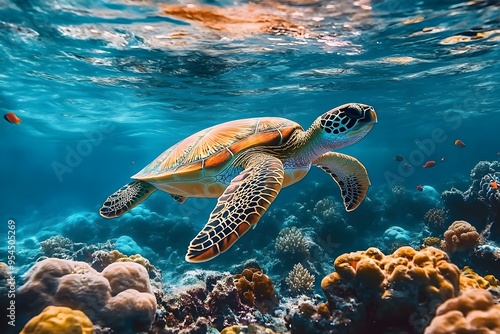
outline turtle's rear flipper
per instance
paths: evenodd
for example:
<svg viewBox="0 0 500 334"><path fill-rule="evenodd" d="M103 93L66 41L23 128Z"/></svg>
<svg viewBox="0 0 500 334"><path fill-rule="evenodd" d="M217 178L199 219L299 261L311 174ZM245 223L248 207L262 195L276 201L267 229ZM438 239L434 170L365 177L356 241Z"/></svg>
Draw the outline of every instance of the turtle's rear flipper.
<svg viewBox="0 0 500 334"><path fill-rule="evenodd" d="M153 193L157 188L146 182L137 180L127 184L108 197L99 211L100 215L105 218L112 218L120 216L143 201Z"/></svg>
<svg viewBox="0 0 500 334"><path fill-rule="evenodd" d="M241 173L233 179L219 199L206 225L190 243L186 257L187 262L200 262L207 261L226 251L245 233L258 222L261 217L280 192L284 176L284 170L282 162L277 158L263 154L252 154L249 158L249 162Z"/></svg>
<svg viewBox="0 0 500 334"><path fill-rule="evenodd" d="M340 188L342 197L344 201L344 205L347 211L351 211L357 208L365 197L370 183L365 167L356 159L350 156L344 154L332 152L328 152L313 161L313 165L318 166L330 175L336 182Z"/></svg>

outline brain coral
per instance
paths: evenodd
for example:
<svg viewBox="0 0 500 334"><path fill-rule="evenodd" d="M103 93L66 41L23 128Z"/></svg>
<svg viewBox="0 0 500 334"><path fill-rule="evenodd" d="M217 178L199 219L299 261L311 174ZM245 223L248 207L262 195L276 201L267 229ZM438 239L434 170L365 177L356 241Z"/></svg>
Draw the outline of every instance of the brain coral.
<svg viewBox="0 0 500 334"><path fill-rule="evenodd" d="M452 253L456 251L471 249L478 245L481 241L481 238L475 227L469 223L465 221L460 220L452 223L444 234L444 239L441 245L441 248L449 253Z"/></svg>
<svg viewBox="0 0 500 334"><path fill-rule="evenodd" d="M51 306L47 306L41 313L30 320L21 331L20 334L52 334L56 333L63 334L90 334L94 333L93 325L89 318L81 311L72 309L67 307Z"/></svg>
<svg viewBox="0 0 500 334"><path fill-rule="evenodd" d="M473 289L465 292L460 296L449 300L439 306L436 312L436 316L425 330L425 334L453 334L457 333L464 334L490 334L500 333L500 304L494 305L493 298L491 294L487 291L482 289Z"/></svg>
<svg viewBox="0 0 500 334"><path fill-rule="evenodd" d="M332 314L337 310L353 310L347 316L361 326L365 325L385 327L402 323L408 324L408 319L411 314L417 312L419 308L424 307L431 309L431 304L440 303L459 294L459 283L460 271L455 265L451 263L446 253L438 249L431 247L417 251L410 247L401 247L392 254L386 255L376 248L341 255L334 262L335 271L323 278L321 286L328 300L328 307Z"/></svg>
<svg viewBox="0 0 500 334"><path fill-rule="evenodd" d="M105 327L109 327L123 334L132 331L145 331L149 329L154 319L156 308L156 300L151 291L147 270L140 264L129 262L114 263L108 266L100 273L93 269L87 263L50 258L35 264L26 274L26 282L19 288L18 297L23 305L29 305L25 312L29 314L38 313L47 306L52 305L65 306L82 311L95 323Z"/></svg>

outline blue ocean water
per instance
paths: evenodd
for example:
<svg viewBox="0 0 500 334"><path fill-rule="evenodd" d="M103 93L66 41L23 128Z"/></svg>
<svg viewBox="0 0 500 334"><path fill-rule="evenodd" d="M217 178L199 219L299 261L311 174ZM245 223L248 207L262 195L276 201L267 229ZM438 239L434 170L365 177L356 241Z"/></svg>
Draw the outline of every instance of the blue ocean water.
<svg viewBox="0 0 500 334"><path fill-rule="evenodd" d="M381 237L387 226L396 225L412 230L422 217L405 217L414 207L399 206L396 216L384 215L384 204L390 200L395 186L403 186L408 194L421 197L416 185L433 187L438 194L455 186L464 192L469 186L471 169L480 161L496 161L500 158L498 98L500 94L499 5L497 1L431 1L406 2L394 0L331 3L326 1L256 2L264 10L285 18L306 32L300 35L273 28L263 32L231 26L214 28L189 19L162 13L162 2L60 0L0 1L0 113L13 112L23 121L19 124L0 121L1 192L0 233L5 241L9 220L15 221L19 272L25 272L35 261L40 242L58 234L77 242L95 244L129 235L164 272L164 279L176 281L183 271L199 268L225 271L252 258L259 260L264 249L287 224L314 228L311 209L291 218L293 208L330 196L338 205L341 201L339 188L320 169L313 170L298 184L282 190L272 209L276 210L230 250L210 263L186 264L183 259L188 243L203 226L217 200L191 199L181 206L167 194L158 192L129 215L109 221L97 215L104 200L167 148L196 131L227 121L251 117L275 116L288 118L307 128L321 113L347 102L361 102L375 107L379 122L363 140L340 151L355 157L366 166L372 184L367 195L370 202L360 213L342 214L357 232L335 239L335 230L330 231L338 248L328 254L328 267L341 252L362 250L372 245L369 238ZM253 15L243 9L247 2L204 1L229 12L228 16ZM7 260L7 242L2 241L0 260ZM421 168L429 160L437 161L433 168ZM457 139L466 143L463 149L454 144ZM393 158L400 155L409 166ZM369 216L380 221L365 223Z"/></svg>

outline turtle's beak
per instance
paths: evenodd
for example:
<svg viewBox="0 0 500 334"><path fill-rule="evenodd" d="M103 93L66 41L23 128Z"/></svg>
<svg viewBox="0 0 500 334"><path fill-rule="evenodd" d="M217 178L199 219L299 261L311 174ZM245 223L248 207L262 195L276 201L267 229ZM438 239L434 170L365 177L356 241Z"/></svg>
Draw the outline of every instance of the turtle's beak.
<svg viewBox="0 0 500 334"><path fill-rule="evenodd" d="M361 123L365 123L372 124L372 127L378 120L377 115L373 107L366 105L360 104L363 109L364 113L364 117L359 120Z"/></svg>
<svg viewBox="0 0 500 334"><path fill-rule="evenodd" d="M363 116L357 120L359 122L357 126L358 127L356 130L352 131L347 135L350 137L355 136L360 134L363 133L365 134L369 132L378 120L377 115L373 107L363 104L359 104L363 110Z"/></svg>

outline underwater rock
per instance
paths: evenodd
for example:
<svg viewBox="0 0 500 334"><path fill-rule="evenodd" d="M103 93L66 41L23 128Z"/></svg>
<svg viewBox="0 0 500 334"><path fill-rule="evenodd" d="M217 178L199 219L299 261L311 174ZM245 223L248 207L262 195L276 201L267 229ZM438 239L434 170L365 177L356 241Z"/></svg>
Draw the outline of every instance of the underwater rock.
<svg viewBox="0 0 500 334"><path fill-rule="evenodd" d="M403 228L398 226L392 226L387 229L384 233L382 237L385 243L387 244L398 243L402 245L408 245L412 242L412 238L409 232Z"/></svg>
<svg viewBox="0 0 500 334"><path fill-rule="evenodd" d="M65 306L82 311L96 324L110 328L121 333L148 331L154 319L156 308L156 299L152 293L146 269L140 264L128 262L110 264L100 273L93 269L87 263L50 258L35 264L26 274L26 281L18 290L17 297L20 307L20 314L27 316L32 316L41 312L46 306L53 305Z"/></svg>
<svg viewBox="0 0 500 334"><path fill-rule="evenodd" d="M494 304L493 297L488 291L481 289L472 289L465 292L460 296L448 300L438 307L436 311L436 316L425 330L424 334L437 334L460 333L466 334L485 333L500 333L500 304Z"/></svg>
<svg viewBox="0 0 500 334"><path fill-rule="evenodd" d="M128 236L124 235L122 235L116 240L115 245L116 249L120 252L128 256L136 254L140 254L144 251L143 250L134 240L134 239Z"/></svg>

